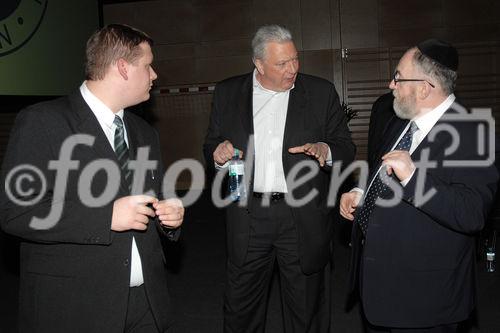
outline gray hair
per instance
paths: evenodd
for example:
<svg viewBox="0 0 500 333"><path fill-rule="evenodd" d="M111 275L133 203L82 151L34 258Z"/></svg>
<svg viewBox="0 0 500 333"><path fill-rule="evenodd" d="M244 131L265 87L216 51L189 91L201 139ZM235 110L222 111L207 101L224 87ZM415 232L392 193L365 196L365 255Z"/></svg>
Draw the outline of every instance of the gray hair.
<svg viewBox="0 0 500 333"><path fill-rule="evenodd" d="M453 93L456 85L457 76L457 72L450 69L433 60L427 56L421 53L419 49L415 48L416 52L414 53L413 60L413 64L417 66L424 74L430 77L442 87L443 92L447 95Z"/></svg>
<svg viewBox="0 0 500 333"><path fill-rule="evenodd" d="M253 56L253 60L259 59L263 59L265 55L265 48L267 43L272 42L276 42L280 43L284 42L293 41L292 36L289 30L281 26L277 25L266 25L259 28L256 33L252 41Z"/></svg>

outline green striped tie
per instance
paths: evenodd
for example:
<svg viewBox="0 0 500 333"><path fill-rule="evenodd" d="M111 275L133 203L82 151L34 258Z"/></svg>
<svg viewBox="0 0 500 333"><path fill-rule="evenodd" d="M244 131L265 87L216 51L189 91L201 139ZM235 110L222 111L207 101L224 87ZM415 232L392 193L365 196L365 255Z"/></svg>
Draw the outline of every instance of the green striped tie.
<svg viewBox="0 0 500 333"><path fill-rule="evenodd" d="M128 167L129 158L128 149L124 136L124 126L121 118L116 115L114 121L116 128L114 138L114 142L115 152L117 156L118 161L121 172L123 174L128 186L129 191L130 190L131 184L131 179L132 171Z"/></svg>

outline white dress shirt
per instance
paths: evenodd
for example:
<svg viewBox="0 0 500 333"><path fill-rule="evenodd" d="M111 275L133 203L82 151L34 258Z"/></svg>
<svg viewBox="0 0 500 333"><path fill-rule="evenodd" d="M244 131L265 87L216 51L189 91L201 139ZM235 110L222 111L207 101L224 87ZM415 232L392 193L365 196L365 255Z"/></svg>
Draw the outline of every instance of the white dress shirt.
<svg viewBox="0 0 500 333"><path fill-rule="evenodd" d="M116 127L114 123L115 115L117 115L123 120L124 110L122 109L115 114L100 100L88 89L84 81L80 87L80 91L83 98L90 108L96 117L103 131L114 151L114 138ZM130 287L135 287L144 284L141 260L135 240L133 236L132 242L131 265ZM124 123L124 136L127 146L128 144L128 140L126 127Z"/></svg>
<svg viewBox="0 0 500 333"><path fill-rule="evenodd" d="M256 77L257 70L254 70L253 79L253 114L255 153L254 188L254 192L279 192L286 193L287 189L282 160L283 142L284 133L290 90L294 88L294 85L288 90L281 92L277 92L266 89L259 83Z"/></svg>
<svg viewBox="0 0 500 333"><path fill-rule="evenodd" d="M412 145L410 149L410 154L412 154L438 121L443 115L452 105L456 98L454 94L452 94L447 97L447 99L434 109L427 113L419 117L414 118L413 120L418 127L418 131L414 133L412 141Z"/></svg>

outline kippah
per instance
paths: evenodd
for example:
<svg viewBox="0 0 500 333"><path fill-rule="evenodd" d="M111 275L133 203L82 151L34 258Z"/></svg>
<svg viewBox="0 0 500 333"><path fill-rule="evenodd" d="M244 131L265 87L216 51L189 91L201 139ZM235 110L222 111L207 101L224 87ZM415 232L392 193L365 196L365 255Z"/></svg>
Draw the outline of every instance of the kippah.
<svg viewBox="0 0 500 333"><path fill-rule="evenodd" d="M450 43L437 39L433 38L424 41L418 44L417 47L421 53L428 57L447 68L448 68L454 71L458 70L458 53L455 47L453 47Z"/></svg>

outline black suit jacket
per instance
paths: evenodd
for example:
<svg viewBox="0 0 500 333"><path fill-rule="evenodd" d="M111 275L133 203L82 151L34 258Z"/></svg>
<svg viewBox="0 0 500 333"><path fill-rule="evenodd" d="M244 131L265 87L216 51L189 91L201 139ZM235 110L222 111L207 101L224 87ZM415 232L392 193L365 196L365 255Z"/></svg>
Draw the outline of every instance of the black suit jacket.
<svg viewBox="0 0 500 333"><path fill-rule="evenodd" d="M456 121L446 120L447 116L455 114L452 107L438 122L412 155L413 161L422 161L426 153L435 166L422 172L425 176L421 183L426 194L433 187L437 192L424 203L418 203L416 194L419 167L410 182L403 188L399 203L391 207L374 206L363 246L358 225L353 225L353 256L351 274L352 282L359 275L360 292L366 318L374 325L393 327L427 327L466 320L475 305L474 236L483 226L489 206L494 196L497 172L493 165L483 167L445 166L443 162L447 160L463 160L468 161L485 159L477 150L477 122ZM380 152L388 152L408 122L391 122ZM446 152L453 142L452 136L443 131L431 142L428 137L442 125L451 125L459 133L460 145L454 153ZM388 200L395 194L389 189L380 196ZM371 168L372 178L380 163ZM360 269L355 266L358 258L360 262Z"/></svg>
<svg viewBox="0 0 500 333"><path fill-rule="evenodd" d="M22 186L29 186L34 189L33 193L25 193L17 198L29 199L41 193L41 199L36 203L25 206L17 204L2 191L1 202L1 226L6 232L21 237L20 294L20 332L123 332L127 308L129 286L132 236L134 236L141 257L145 288L156 320L162 332L171 324L172 316L166 281L165 260L160 242L160 236L163 232L157 221L151 220L146 232L111 232L111 223L114 199L129 195L126 182L122 175L118 191L106 204L95 207L89 207L80 201L79 190L86 188L96 197L101 195L110 182L103 170L95 174L91 182L79 182L83 169L93 163L100 167L105 163L99 159L116 162L116 156L96 118L78 91L70 96L32 106L20 112L14 125L2 168L2 185L6 180L7 174L17 165L31 165L39 169L46 181L46 191L42 192L39 182L24 182ZM150 147L149 160L158 162L158 169L153 173L148 172L145 182L145 190L151 190L160 195L163 170L160 154L159 141L155 131L141 119L126 111L124 119L128 134L131 160L139 147ZM50 161L57 161L63 144L67 138L76 134L86 134L96 139L92 146L79 144L74 147L70 158L78 163L76 170L70 170L67 178L61 179L66 188L65 197L55 197L58 184L56 171L47 167ZM53 207L63 204L62 216L54 227L47 230L36 230L29 226L33 217L46 218Z"/></svg>
<svg viewBox="0 0 500 333"><path fill-rule="evenodd" d="M311 158L303 154L289 154L287 148L320 141L327 143L330 147L334 161L342 161L346 166L354 159L355 150L346 123L346 118L340 107L338 96L333 85L326 80L298 73L294 88L290 93L283 143L283 166L286 177L295 164ZM247 151L249 136L254 133L252 100L253 86L252 73L223 80L216 86L210 123L204 147L208 167L213 168L214 164L212 155L218 144L228 139L234 147L242 149L247 156L254 153ZM307 274L320 270L328 262L332 227L331 210L326 205L329 185L329 170L323 168L310 180L290 193L296 198L301 198L311 191L316 189L317 195L310 202L300 207L292 208L293 217L296 223L298 235L298 248L302 270ZM249 207L239 207L236 203L227 207L227 234L229 259L239 266L244 262L247 250L249 233ZM250 182L249 197L250 201L252 197L252 184ZM315 168L319 168L316 162Z"/></svg>
<svg viewBox="0 0 500 333"><path fill-rule="evenodd" d="M392 91L379 97L374 103L371 110L369 127L368 142L368 162L370 166L372 166L379 163L379 159L385 152L383 149L383 143L387 141L387 132L390 128L394 129L408 122L397 117L394 111L393 106L394 97Z"/></svg>

